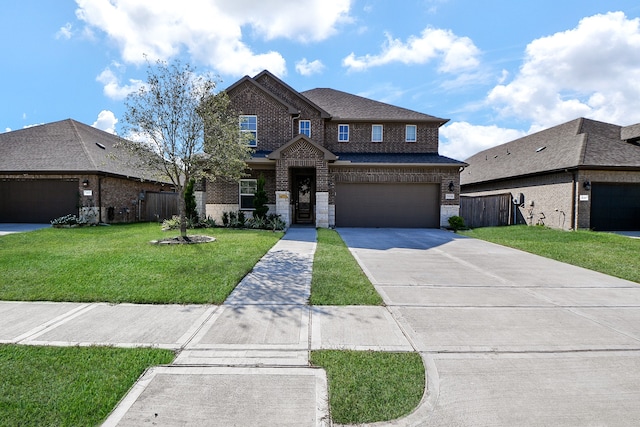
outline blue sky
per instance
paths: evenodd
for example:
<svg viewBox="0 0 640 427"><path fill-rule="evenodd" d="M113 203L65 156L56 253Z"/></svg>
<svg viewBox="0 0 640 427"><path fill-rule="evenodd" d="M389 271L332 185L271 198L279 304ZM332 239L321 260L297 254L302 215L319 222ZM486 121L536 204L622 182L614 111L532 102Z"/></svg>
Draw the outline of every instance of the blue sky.
<svg viewBox="0 0 640 427"><path fill-rule="evenodd" d="M640 121L640 5L637 0L539 0L532 2L505 0L260 0L150 0L11 0L3 2L0 18L0 51L3 59L0 73L0 132L71 118L117 134L122 124L124 97L147 77L143 54L154 60L179 58L194 65L199 72L212 71L221 77L221 90L242 77L268 69L299 91L320 87L330 87L451 120L441 128L440 154L463 160L478 151L582 116L626 126Z"/></svg>

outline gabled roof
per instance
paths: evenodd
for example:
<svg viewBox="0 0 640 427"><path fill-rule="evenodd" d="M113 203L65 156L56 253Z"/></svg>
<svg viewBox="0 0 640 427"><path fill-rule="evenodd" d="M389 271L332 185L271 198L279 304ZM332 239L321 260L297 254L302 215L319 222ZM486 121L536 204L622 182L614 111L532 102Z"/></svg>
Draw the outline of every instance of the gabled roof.
<svg viewBox="0 0 640 427"><path fill-rule="evenodd" d="M301 93L294 89L281 79L280 79L267 70L264 70L252 78L255 82L259 82L265 76L276 81L284 87L301 100L320 112L320 116L323 118L329 118L331 117L330 113L329 113L309 99L301 94Z"/></svg>
<svg viewBox="0 0 640 427"><path fill-rule="evenodd" d="M461 174L461 184L472 184L557 171L581 168L640 168L640 146L622 139L621 126L606 123L584 118L579 118L574 120L480 152L465 160L469 165Z"/></svg>
<svg viewBox="0 0 640 427"><path fill-rule="evenodd" d="M329 88L318 88L302 92L304 96L331 114L333 121L364 121L371 122L382 121L387 122L391 121L396 122L426 122L437 123L441 126L449 120L444 119L388 104Z"/></svg>
<svg viewBox="0 0 640 427"><path fill-rule="evenodd" d="M128 177L158 181L151 172L145 172L125 160L125 152L115 145L122 140L117 136L76 121L71 119L59 121L15 131L0 134L0 172L7 173L103 173Z"/></svg>
<svg viewBox="0 0 640 427"><path fill-rule="evenodd" d="M228 94L245 83L253 86L278 102L288 109L289 114L296 114L300 111L296 107L287 102L260 84L254 79L248 76L245 76L239 80L225 90Z"/></svg>
<svg viewBox="0 0 640 427"><path fill-rule="evenodd" d="M305 142L319 151L323 153L324 160L332 161L336 161L336 155L331 152L325 148L314 142L304 135L300 134L285 144L280 147L276 150L267 155L267 158L271 160L276 160L281 158L281 153L286 150L291 146L301 141Z"/></svg>

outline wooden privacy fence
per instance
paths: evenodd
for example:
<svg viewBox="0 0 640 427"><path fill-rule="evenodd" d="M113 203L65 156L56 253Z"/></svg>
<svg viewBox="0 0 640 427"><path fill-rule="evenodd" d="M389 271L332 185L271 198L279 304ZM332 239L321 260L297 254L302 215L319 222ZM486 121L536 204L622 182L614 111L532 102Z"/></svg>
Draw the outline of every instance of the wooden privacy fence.
<svg viewBox="0 0 640 427"><path fill-rule="evenodd" d="M460 201L460 214L463 218L466 226L472 228L509 225L512 223L512 197L511 193L503 193L503 194L483 196L461 196Z"/></svg>
<svg viewBox="0 0 640 427"><path fill-rule="evenodd" d="M145 203L146 207L145 212L147 221L160 221L171 218L174 215L179 215L178 206L178 200L179 194L174 192L145 192Z"/></svg>

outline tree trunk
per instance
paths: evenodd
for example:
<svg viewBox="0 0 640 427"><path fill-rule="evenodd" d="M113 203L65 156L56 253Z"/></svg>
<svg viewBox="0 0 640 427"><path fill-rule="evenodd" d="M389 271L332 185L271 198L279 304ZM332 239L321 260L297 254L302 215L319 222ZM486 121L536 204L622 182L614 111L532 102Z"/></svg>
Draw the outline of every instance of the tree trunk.
<svg viewBox="0 0 640 427"><path fill-rule="evenodd" d="M187 223L186 214L185 191L186 187L181 186L178 190L179 194L178 203L178 207L180 215L180 233L181 237L186 238L187 236Z"/></svg>

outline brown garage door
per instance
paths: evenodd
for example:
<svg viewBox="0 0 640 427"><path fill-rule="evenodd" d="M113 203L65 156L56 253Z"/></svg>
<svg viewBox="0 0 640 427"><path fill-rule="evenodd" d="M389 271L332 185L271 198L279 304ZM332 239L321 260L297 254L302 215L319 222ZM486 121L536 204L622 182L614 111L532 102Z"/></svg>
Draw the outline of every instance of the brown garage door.
<svg viewBox="0 0 640 427"><path fill-rule="evenodd" d="M376 183L339 183L336 187L336 225L343 227L392 227L415 228L439 228L440 207L439 202L440 185L436 184L398 184Z"/></svg>
<svg viewBox="0 0 640 427"><path fill-rule="evenodd" d="M69 214L78 214L78 195L79 187L78 180L67 181L59 180L26 180L20 181L12 180L0 181L0 222L31 223L49 223L52 219Z"/></svg>

